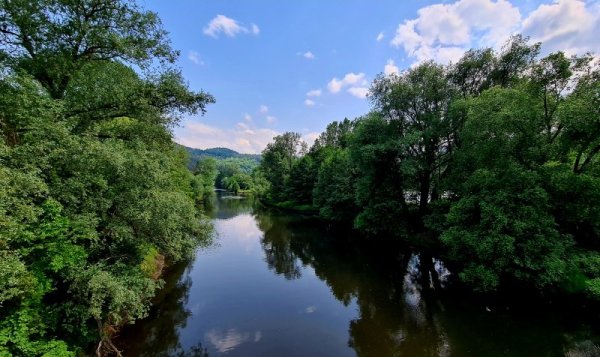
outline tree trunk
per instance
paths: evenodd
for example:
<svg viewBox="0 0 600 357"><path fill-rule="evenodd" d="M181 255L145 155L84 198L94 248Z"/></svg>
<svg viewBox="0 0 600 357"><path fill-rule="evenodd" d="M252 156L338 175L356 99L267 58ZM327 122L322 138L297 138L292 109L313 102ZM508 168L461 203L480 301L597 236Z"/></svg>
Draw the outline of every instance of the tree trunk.
<svg viewBox="0 0 600 357"><path fill-rule="evenodd" d="M428 171L424 171L420 178L420 191L419 214L422 218L427 212L429 200L430 182L430 175Z"/></svg>

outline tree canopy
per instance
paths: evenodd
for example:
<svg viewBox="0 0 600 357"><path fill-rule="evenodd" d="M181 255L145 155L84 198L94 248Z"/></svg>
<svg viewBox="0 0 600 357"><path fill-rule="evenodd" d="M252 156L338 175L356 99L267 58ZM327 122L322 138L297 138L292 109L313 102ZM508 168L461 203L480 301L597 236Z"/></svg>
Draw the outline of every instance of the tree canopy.
<svg viewBox="0 0 600 357"><path fill-rule="evenodd" d="M330 124L309 151L284 151L284 137L279 137L267 147L261 167L270 185L270 199L313 205L323 218L349 224L366 235L383 239L410 239L410 243L431 246L429 238L420 243L413 237L432 237L461 281L480 291L490 291L517 284L542 292L559 290L586 294L600 300L598 259L600 255L599 204L600 166L600 63L591 55L568 57L562 51L540 57L540 45L518 35L510 38L500 51L485 49L467 51L457 63L444 66L427 61L398 74L380 75L373 81L368 97L372 104L371 112L354 120Z"/></svg>
<svg viewBox="0 0 600 357"><path fill-rule="evenodd" d="M206 242L210 235L210 226L195 204L198 197L197 180L187 168L187 154L173 143L171 131L181 113L202 113L214 99L208 93L190 91L178 71L167 66L150 69L157 60L172 63L177 57L156 14L146 11L131 1L103 0L64 0L32 1L7 0L0 3L0 47L2 52L0 80L0 355L25 356L72 356L89 350L93 343L96 354L118 351L110 339L121 326L146 316L151 299L162 284L159 274L166 262L175 262L190 257L197 246Z"/></svg>

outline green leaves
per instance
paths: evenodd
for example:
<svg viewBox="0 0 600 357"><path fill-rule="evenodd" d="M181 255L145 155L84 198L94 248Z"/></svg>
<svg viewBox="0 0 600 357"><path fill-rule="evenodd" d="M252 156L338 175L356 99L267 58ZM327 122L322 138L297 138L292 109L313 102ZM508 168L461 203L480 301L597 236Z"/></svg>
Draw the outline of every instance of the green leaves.
<svg viewBox="0 0 600 357"><path fill-rule="evenodd" d="M101 263L89 266L72 277L73 281L72 289L78 299L87 305L89 314L94 319L107 322L111 325L117 326L122 323L132 323L137 319L145 317L148 309L147 301L154 295L154 291L159 285L149 277L145 276L142 271L121 263L108 266Z"/></svg>
<svg viewBox="0 0 600 357"><path fill-rule="evenodd" d="M176 57L156 14L143 10L133 2L113 0L86 1L45 0L37 2L9 0L0 3L0 41L3 77L0 81L0 305L0 355L51 356L69 356L101 338L106 342L122 323L131 323L145 315L155 291L161 284L154 272L149 272L148 247L154 247L155 255L175 261L190 257L196 247L209 239L211 228L194 206L194 176L187 170L185 154L173 144L170 130L182 113L204 113L206 105L215 100L207 93L190 91L179 72L169 68L143 78L129 66L133 64L147 71L154 62L172 62Z"/></svg>
<svg viewBox="0 0 600 357"><path fill-rule="evenodd" d="M491 49L469 50L456 64L446 67L431 63L423 63L398 75L377 77L369 91L374 111L351 122L331 123L308 153L299 152L294 133L278 137L263 153L261 168L270 185L270 198L279 201L312 201L326 219L355 223L354 227L369 236L399 238L429 229L425 236L438 236L460 279L475 290L492 291L515 282L546 292L558 287L598 298L600 270L596 257L600 251L600 85L599 66L588 56L567 58L561 51L539 59L540 44L530 44L525 36L512 36L499 53Z"/></svg>
<svg viewBox="0 0 600 357"><path fill-rule="evenodd" d="M63 98L66 89L74 73L88 63L95 61L108 61L119 60L145 67L149 66L154 60L171 63L176 59L178 52L172 50L165 30L156 14L142 9L135 2L113 0L83 1L44 0L34 3L20 0L3 1L0 10L0 16L3 20L3 29L0 44L11 52L12 56L8 62L15 68L24 69L39 81L54 98Z"/></svg>
<svg viewBox="0 0 600 357"><path fill-rule="evenodd" d="M273 143L269 143L262 153L262 160L260 166L266 178L270 183L270 190L268 194L271 198L280 201L284 201L287 199L286 194L286 187L295 161L305 149L306 144L301 140L301 136L297 133L288 132L275 137Z"/></svg>
<svg viewBox="0 0 600 357"><path fill-rule="evenodd" d="M441 236L441 240L448 246L451 259L464 262L464 270L459 274L462 280L481 290L494 290L499 286L501 278L507 274L517 279L542 288L559 283L563 279L566 268L566 253L572 242L570 238L559 233L553 218L548 211L548 195L540 186L538 175L514 165L500 171L476 170L465 183L462 198L452 205L447 220L449 227Z"/></svg>
<svg viewBox="0 0 600 357"><path fill-rule="evenodd" d="M0 251L0 305L9 300L22 297L34 289L35 279L28 271L25 265L14 252L6 251Z"/></svg>

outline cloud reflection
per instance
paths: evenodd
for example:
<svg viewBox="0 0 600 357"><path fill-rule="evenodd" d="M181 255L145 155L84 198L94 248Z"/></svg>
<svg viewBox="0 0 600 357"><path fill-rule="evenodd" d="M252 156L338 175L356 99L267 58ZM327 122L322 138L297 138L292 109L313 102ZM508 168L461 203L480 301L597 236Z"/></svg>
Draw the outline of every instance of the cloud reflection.
<svg viewBox="0 0 600 357"><path fill-rule="evenodd" d="M233 350L237 346L249 340L250 338L250 333L246 332L242 333L234 329L229 329L224 333L215 329L211 329L205 334L205 338L210 342L219 353L224 353Z"/></svg>
<svg viewBox="0 0 600 357"><path fill-rule="evenodd" d="M308 307L305 310L305 312L308 314L315 312L317 309L318 308L314 305L312 305Z"/></svg>

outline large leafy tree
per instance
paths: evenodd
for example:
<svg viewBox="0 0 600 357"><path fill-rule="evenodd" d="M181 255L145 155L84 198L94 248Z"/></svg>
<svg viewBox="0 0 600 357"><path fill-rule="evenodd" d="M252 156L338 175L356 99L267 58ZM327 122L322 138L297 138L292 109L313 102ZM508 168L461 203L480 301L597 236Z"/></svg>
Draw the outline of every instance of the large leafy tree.
<svg viewBox="0 0 600 357"><path fill-rule="evenodd" d="M544 122L537 112L531 109L535 101L524 91L496 88L484 92L471 102L469 116L462 134L465 145L458 154L456 163L460 168L461 184L455 187L455 193L461 198L452 204L448 218L449 228L442 235L442 241L448 245L452 258L464 262L464 269L460 271L460 278L479 289L488 290L497 288L503 277L514 278L541 287L558 283L563 278L566 267L565 259L570 240L558 232L556 223L549 210L549 196L542 186L541 178L537 171L545 161L546 143L543 136Z"/></svg>
<svg viewBox="0 0 600 357"><path fill-rule="evenodd" d="M46 0L38 1L16 0L3 0L0 6L0 44L12 67L26 70L46 88L53 98L62 98L75 72L91 61L111 61L118 60L142 66L147 66L157 59L168 62L174 62L178 53L171 48L167 34L156 14L141 8L133 1L105 0Z"/></svg>
<svg viewBox="0 0 600 357"><path fill-rule="evenodd" d="M194 249L208 238L210 230L193 203L197 195L196 180L186 167L186 154L173 143L170 130L181 113L202 113L213 98L207 93L190 91L178 71L168 68L142 76L134 67L145 69L157 60L172 62L176 56L156 15L129 1L82 0L14 1L7 0L0 3L0 45L2 49L2 73L0 89L0 253L2 257L0 291L0 355L72 355L87 348L95 340L97 353L118 352L110 337L122 326L146 315L150 300L161 283L159 276L165 261L176 261L190 257Z"/></svg>
<svg viewBox="0 0 600 357"><path fill-rule="evenodd" d="M287 199L287 185L295 162L306 150L306 144L302 141L299 133L288 132L275 137L273 142L268 144L262 153L262 160L260 166L266 178L270 183L270 188L269 195L276 200L283 200Z"/></svg>
<svg viewBox="0 0 600 357"><path fill-rule="evenodd" d="M428 203L438 198L439 182L440 178L446 167L447 158L454 145L454 140L452 127L453 123L448 116L448 108L452 95L452 90L447 80L444 68L433 63L425 63L398 76L381 76L373 84L371 91L371 97L375 110L394 126L395 133L392 140L398 140L404 148L394 160L405 161L411 165L414 172L410 180L403 182L404 189L418 192L419 209L421 216L427 213Z"/></svg>

